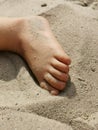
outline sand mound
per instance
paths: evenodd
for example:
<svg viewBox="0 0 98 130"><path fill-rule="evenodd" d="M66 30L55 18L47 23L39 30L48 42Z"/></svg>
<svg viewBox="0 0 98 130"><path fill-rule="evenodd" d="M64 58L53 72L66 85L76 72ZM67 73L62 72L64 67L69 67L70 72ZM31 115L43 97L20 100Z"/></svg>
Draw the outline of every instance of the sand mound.
<svg viewBox="0 0 98 130"><path fill-rule="evenodd" d="M91 4L89 7L85 7L75 4L69 2L65 2L65 5L62 4L52 9L45 13L41 14L49 20L52 29L55 35L60 43L63 47L66 52L70 55L72 59L72 63L70 71L71 80L68 84L68 88L58 96L52 96L46 91L41 89L36 83L32 75L24 61L18 56L14 54L6 53L1 53L0 56L0 130L12 130L16 128L20 130L30 129L35 130L39 129L40 130L52 129L55 130L73 130L98 130L98 118L97 114L98 110L98 53L98 10L91 9ZM18 16L13 14L12 16Z"/></svg>

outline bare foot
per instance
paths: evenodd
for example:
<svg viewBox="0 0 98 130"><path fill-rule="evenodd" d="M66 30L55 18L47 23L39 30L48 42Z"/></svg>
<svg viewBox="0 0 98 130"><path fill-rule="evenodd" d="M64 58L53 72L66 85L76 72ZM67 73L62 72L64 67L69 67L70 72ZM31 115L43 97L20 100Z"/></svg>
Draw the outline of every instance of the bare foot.
<svg viewBox="0 0 98 130"><path fill-rule="evenodd" d="M71 62L70 58L67 55L63 50L53 35L51 31L48 23L46 19L42 17L38 16L33 16L35 17L25 18L21 24L20 34L19 36L21 40L21 52L20 50L21 55L25 58L28 64L35 75L41 87L49 91L51 94L56 95L62 90L65 88L67 80L68 80L69 65Z"/></svg>

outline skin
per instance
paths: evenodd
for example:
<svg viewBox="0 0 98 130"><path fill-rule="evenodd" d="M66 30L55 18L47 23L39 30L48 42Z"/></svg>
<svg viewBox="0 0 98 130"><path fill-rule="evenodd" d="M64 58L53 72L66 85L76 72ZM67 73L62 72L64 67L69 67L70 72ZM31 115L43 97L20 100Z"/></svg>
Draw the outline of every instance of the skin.
<svg viewBox="0 0 98 130"><path fill-rule="evenodd" d="M66 86L66 83L69 77L69 66L71 62L70 58L69 57L64 51L53 35L53 34L49 26L48 21L44 18L40 16L31 16L33 17L23 18L0 18L0 50L6 51L12 51L17 53L23 57L27 62L30 68L35 75L38 81L40 86L45 89L49 91L52 95L58 95L60 91L64 90Z"/></svg>

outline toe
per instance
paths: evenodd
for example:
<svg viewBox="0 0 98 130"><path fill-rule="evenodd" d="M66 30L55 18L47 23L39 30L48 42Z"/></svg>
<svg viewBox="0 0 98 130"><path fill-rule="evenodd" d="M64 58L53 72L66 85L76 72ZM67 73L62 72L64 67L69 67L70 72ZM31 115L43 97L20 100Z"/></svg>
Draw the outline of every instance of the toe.
<svg viewBox="0 0 98 130"><path fill-rule="evenodd" d="M66 83L59 80L55 78L49 73L45 74L44 78L46 81L47 82L54 88L58 90L62 90L66 87L65 86Z"/></svg>
<svg viewBox="0 0 98 130"><path fill-rule="evenodd" d="M65 72L63 73L68 73L69 71L69 66L61 62L54 58L51 60L51 64L52 66L60 71Z"/></svg>
<svg viewBox="0 0 98 130"><path fill-rule="evenodd" d="M71 60L69 56L65 53L60 54L62 53L59 54L59 52L55 57L55 58L65 64L70 65L71 64Z"/></svg>
<svg viewBox="0 0 98 130"><path fill-rule="evenodd" d="M51 75L59 80L66 82L68 80L69 76L68 74L58 70L51 66L51 67L48 68L48 71Z"/></svg>
<svg viewBox="0 0 98 130"><path fill-rule="evenodd" d="M59 93L60 92L56 89L52 87L45 81L44 81L40 83L40 86L44 89L48 90L52 95L58 95Z"/></svg>

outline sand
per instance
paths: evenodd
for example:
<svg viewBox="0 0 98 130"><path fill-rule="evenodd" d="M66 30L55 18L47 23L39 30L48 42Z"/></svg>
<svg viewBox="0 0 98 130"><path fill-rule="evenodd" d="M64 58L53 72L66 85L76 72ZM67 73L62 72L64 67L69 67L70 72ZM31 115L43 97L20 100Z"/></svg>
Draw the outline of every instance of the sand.
<svg viewBox="0 0 98 130"><path fill-rule="evenodd" d="M56 37L64 49L70 56L72 60L72 63L70 67L70 74L71 80L68 82L66 90L57 96L52 96L46 91L42 89L37 85L33 75L24 60L19 56L15 54L7 52L1 52L0 55L0 130L98 130L98 0L66 0L47 0L47 2L44 0L8 0L0 0L0 16L16 17L34 15L41 15L47 18Z"/></svg>

